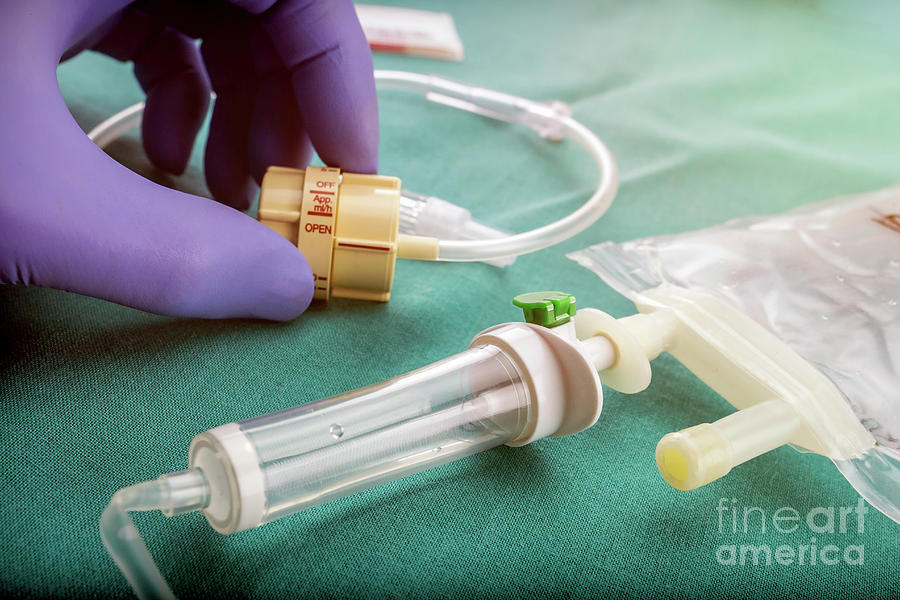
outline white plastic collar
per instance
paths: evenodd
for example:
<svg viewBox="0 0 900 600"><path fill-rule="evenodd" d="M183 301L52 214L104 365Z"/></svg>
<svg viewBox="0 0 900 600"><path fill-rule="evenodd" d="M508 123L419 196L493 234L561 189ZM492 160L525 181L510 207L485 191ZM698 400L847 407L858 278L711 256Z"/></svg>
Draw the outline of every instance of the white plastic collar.
<svg viewBox="0 0 900 600"><path fill-rule="evenodd" d="M266 504L264 481L257 454L251 442L236 423L229 423L199 434L192 440L189 451L190 468L199 468L206 476L210 489L210 502L203 512L209 523L218 533L227 534L257 526L262 523Z"/></svg>
<svg viewBox="0 0 900 600"><path fill-rule="evenodd" d="M598 420L602 407L602 387L591 360L574 337L574 330L566 325L552 329L536 325L523 323L507 323L490 328L475 336L471 345L493 345L500 348L515 361L529 390L531 401L528 423L522 434L506 445L520 446L545 437L555 437L573 434L592 426Z"/></svg>

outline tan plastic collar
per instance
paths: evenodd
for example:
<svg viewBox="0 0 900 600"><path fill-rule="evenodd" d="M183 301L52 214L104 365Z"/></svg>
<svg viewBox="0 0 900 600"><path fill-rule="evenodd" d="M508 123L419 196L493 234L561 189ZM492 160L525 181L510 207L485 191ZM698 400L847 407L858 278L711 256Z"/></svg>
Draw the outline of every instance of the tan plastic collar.
<svg viewBox="0 0 900 600"><path fill-rule="evenodd" d="M331 167L309 167L305 170L270 166L263 180L258 213L259 221L294 243L307 259L315 279L315 299L328 300L330 296L375 301L389 301L396 257L435 260L438 252L438 239L398 234L401 181L395 177L346 173Z"/></svg>

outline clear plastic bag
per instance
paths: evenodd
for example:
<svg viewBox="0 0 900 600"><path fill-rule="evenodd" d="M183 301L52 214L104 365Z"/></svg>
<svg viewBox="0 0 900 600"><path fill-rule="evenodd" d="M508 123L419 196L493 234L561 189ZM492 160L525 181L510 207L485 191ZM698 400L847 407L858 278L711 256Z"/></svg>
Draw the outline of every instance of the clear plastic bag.
<svg viewBox="0 0 900 600"><path fill-rule="evenodd" d="M900 186L864 195L846 197L803 207L778 216L738 219L719 226L683 234L640 239L620 244L604 243L573 253L569 257L597 273L614 289L637 303L644 301L643 292L662 286L674 286L707 292L724 299L772 332L835 383L859 421L876 440L872 448L858 457L834 461L845 477L872 505L900 523Z"/></svg>

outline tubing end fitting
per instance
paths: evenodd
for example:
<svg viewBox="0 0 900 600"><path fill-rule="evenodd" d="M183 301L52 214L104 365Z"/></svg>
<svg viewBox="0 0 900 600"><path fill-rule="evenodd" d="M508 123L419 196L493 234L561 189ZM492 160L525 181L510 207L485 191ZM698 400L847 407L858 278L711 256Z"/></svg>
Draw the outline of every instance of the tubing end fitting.
<svg viewBox="0 0 900 600"><path fill-rule="evenodd" d="M668 484L679 490L688 491L705 485L727 474L732 466L729 443L711 424L705 423L676 432L670 433L661 439L656 448L656 461L659 472Z"/></svg>
<svg viewBox="0 0 900 600"><path fill-rule="evenodd" d="M533 110L522 113L518 120L535 130L541 137L553 142L559 142L566 138L566 131L560 121L571 117L573 113L571 106L562 100L551 100L553 101L534 103L535 106L543 110Z"/></svg>

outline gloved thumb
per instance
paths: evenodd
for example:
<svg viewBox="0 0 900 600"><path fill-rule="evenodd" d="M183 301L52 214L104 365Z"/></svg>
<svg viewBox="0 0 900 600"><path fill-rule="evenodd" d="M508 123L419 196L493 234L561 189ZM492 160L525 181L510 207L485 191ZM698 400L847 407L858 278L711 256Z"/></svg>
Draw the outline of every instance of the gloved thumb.
<svg viewBox="0 0 900 600"><path fill-rule="evenodd" d="M243 317L289 320L306 310L313 293L313 278L302 253L279 235L240 212L207 199L171 190L138 176L103 153L81 132L62 101L52 72L48 74L24 65L5 65L1 72L9 85L0 97L0 146L4 157L0 166L0 281L51 287L97 297L158 314L210 318Z"/></svg>

